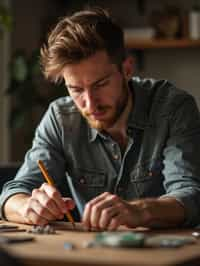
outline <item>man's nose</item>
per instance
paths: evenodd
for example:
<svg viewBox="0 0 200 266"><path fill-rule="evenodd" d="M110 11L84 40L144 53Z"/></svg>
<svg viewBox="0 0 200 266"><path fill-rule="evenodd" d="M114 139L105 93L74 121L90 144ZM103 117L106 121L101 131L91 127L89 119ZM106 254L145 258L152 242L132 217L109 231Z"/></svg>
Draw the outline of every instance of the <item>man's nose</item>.
<svg viewBox="0 0 200 266"><path fill-rule="evenodd" d="M86 91L85 96L85 106L88 111L92 111L95 110L96 102L96 98L93 92L89 91Z"/></svg>

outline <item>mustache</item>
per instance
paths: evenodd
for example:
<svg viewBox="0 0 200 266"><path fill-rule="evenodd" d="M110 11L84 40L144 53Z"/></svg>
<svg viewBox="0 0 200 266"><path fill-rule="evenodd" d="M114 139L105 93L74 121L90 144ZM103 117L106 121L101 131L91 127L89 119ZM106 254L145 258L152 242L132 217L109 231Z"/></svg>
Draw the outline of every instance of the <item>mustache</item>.
<svg viewBox="0 0 200 266"><path fill-rule="evenodd" d="M108 106L98 106L97 108L91 111L85 110L83 110L83 114L87 116L89 116L96 112L102 112L107 110L111 108Z"/></svg>

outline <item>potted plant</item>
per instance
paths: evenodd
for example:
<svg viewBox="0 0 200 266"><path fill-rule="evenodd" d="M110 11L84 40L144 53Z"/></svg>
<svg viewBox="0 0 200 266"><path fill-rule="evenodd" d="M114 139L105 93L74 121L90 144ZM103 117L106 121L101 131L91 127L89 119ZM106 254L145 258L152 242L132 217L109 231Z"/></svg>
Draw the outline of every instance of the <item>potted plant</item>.
<svg viewBox="0 0 200 266"><path fill-rule="evenodd" d="M25 151L30 147L35 129L35 128L49 104L54 99L62 96L67 93L63 85L56 86L45 81L41 72L39 61L39 49L35 49L31 54L26 54L25 50L19 50L14 52L11 58L8 73L8 87L6 90L6 94L10 96L9 124L10 132L13 143L11 143L12 154L15 154L13 159L19 161L23 159ZM9 10L9 9L0 4L0 39L2 39L4 31L12 28L13 19ZM16 144L16 139L18 140L17 145ZM17 149L19 145L21 149Z"/></svg>
<svg viewBox="0 0 200 266"><path fill-rule="evenodd" d="M41 70L39 60L39 50L33 51L31 55L27 55L24 50L19 50L14 53L12 59L11 57L9 76L10 74L9 82L9 86L6 92L8 94L12 97L12 101L10 113L9 118L9 124L11 129L13 133L19 132L23 139L23 144L25 144L25 151L31 144L34 132L37 125L43 114L51 101L66 94L66 90L62 84L58 86L52 84L44 80Z"/></svg>

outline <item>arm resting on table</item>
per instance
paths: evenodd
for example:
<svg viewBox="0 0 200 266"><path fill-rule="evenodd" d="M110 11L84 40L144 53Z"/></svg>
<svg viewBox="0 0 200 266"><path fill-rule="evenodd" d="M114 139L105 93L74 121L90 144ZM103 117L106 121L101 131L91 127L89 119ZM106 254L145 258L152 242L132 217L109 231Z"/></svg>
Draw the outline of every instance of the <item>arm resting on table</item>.
<svg viewBox="0 0 200 266"><path fill-rule="evenodd" d="M7 220L10 221L21 223L27 223L27 222L26 218L22 215L24 207L30 197L30 195L22 193L20 193L12 196L5 202L4 209L4 215Z"/></svg>
<svg viewBox="0 0 200 266"><path fill-rule="evenodd" d="M132 206L141 211L141 220L137 226L144 226L154 228L174 227L183 224L185 219L185 212L184 207L179 201L172 197L162 197L164 198L154 199L142 199L131 203Z"/></svg>

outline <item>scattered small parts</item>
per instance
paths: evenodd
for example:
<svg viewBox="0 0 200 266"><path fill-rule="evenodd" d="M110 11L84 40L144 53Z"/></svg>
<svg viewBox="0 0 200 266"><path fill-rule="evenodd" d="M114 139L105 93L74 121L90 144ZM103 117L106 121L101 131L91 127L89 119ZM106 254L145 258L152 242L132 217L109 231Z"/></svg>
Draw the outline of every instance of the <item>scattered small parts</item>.
<svg viewBox="0 0 200 266"><path fill-rule="evenodd" d="M27 230L28 233L39 234L55 234L56 232L54 228L55 227L53 227L49 225L42 226L34 225L32 228Z"/></svg>

